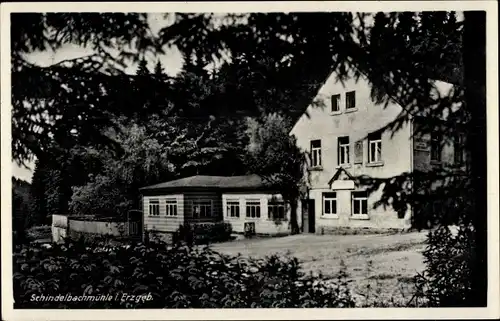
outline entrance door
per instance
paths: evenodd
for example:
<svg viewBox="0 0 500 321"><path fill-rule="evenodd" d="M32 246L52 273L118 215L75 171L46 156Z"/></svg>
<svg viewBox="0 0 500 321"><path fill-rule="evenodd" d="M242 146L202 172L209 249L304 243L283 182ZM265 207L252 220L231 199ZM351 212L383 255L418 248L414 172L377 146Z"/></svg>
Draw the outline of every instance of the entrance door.
<svg viewBox="0 0 500 321"><path fill-rule="evenodd" d="M315 204L314 199L305 199L301 201L302 205L302 228L303 232L308 233L315 233Z"/></svg>
<svg viewBox="0 0 500 321"><path fill-rule="evenodd" d="M136 238L141 239L142 237L142 220L143 216L141 211L135 210L130 210L128 214L128 233L130 238Z"/></svg>

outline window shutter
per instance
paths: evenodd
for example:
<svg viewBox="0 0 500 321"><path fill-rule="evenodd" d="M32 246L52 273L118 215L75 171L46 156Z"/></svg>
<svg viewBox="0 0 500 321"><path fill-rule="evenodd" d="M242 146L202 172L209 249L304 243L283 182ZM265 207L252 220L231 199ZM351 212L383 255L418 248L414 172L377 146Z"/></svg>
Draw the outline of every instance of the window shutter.
<svg viewBox="0 0 500 321"><path fill-rule="evenodd" d="M354 152L354 163L363 163L363 141L358 141L355 143Z"/></svg>

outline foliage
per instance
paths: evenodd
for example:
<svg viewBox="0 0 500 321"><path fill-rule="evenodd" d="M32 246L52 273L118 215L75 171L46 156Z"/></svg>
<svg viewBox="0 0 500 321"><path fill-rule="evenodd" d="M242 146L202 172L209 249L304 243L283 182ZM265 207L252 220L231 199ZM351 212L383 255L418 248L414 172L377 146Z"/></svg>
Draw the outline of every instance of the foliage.
<svg viewBox="0 0 500 321"><path fill-rule="evenodd" d="M188 69L181 72L175 79L172 85L172 95L168 98L172 105L161 114L152 116L148 124L148 132L169 150L174 163L178 165L177 172L180 176L201 175L236 175L245 173L243 162L240 156L244 154L245 138L243 134L244 122L237 108L231 108L218 99L224 89L220 87L220 80L211 78L205 71L195 71Z"/></svg>
<svg viewBox="0 0 500 321"><path fill-rule="evenodd" d="M146 76L150 74L150 72L147 66L147 62L144 58L139 61L139 65L136 74L139 76Z"/></svg>
<svg viewBox="0 0 500 321"><path fill-rule="evenodd" d="M147 134L146 129L134 124L126 124L117 132L109 132L108 135L113 135L120 143L124 152L118 160L112 153L100 153L94 150L85 151L89 155L95 155L104 166L98 175L91 175L87 184L74 187L70 207L72 213L87 214L98 214L106 216L118 216L125 215L128 210L139 207L138 188L169 177L174 170L174 165L170 162L168 153L158 141Z"/></svg>
<svg viewBox="0 0 500 321"><path fill-rule="evenodd" d="M67 242L61 245L54 244L50 249L35 247L17 247L14 257L14 294L15 308L250 308L350 307L354 305L346 282L332 283L300 272L300 265L297 259L272 256L265 259L244 259L220 254L207 248L174 247L168 250L164 244L135 244L128 246L104 247L97 244L89 246L82 242ZM33 301L31 297L39 295L58 295L62 293L80 297L83 294L96 296L103 295L112 295L111 301ZM123 294L143 296L124 300Z"/></svg>
<svg viewBox="0 0 500 321"><path fill-rule="evenodd" d="M284 117L277 114L271 114L264 117L261 122L250 119L248 121L248 131L249 139L247 164L250 172L260 175L271 186L280 192L286 202L290 205L291 211L291 216L290 220L292 233L298 233L299 231L297 216L297 203L305 187L307 182L305 178L305 155L297 146L295 137L289 135L289 120Z"/></svg>
<svg viewBox="0 0 500 321"><path fill-rule="evenodd" d="M154 69L153 74L156 76L160 76L165 75L165 71L163 66L161 62L162 61L158 61L155 66Z"/></svg>
<svg viewBox="0 0 500 321"><path fill-rule="evenodd" d="M26 233L29 240L33 241L40 240L51 240L52 236L52 232L51 227L50 225L44 225L42 226L34 226L28 229L27 229Z"/></svg>
<svg viewBox="0 0 500 321"><path fill-rule="evenodd" d="M448 227L441 227L435 230L429 232L429 244L424 252L425 262L427 266L425 272L417 276L417 283L418 289L417 296L426 298L430 306L439 307L458 307L466 305L474 298L467 297L473 294L472 289L473 285L471 277L475 253L476 244L474 244L473 231L472 226L466 227L461 226L456 234L452 233Z"/></svg>
<svg viewBox="0 0 500 321"><path fill-rule="evenodd" d="M13 120L12 127L13 158L22 165L40 155L55 141L62 142L78 141L81 143L110 144L101 133L102 125L109 125L109 112L116 114L130 114L134 107L131 87L135 84L131 78L123 74L124 64L139 60L139 56L147 52L153 53L158 50L147 20L147 14L137 13L13 13L11 17L12 87ZM59 49L67 45L78 45L94 52L89 56L61 62L52 66L42 67L29 63L25 56L34 52Z"/></svg>
<svg viewBox="0 0 500 321"><path fill-rule="evenodd" d="M181 225L175 234L174 239L174 243L182 242L188 245L199 244L208 244L227 241L231 239L232 227L231 223L223 222L215 222L213 223L194 223Z"/></svg>
<svg viewBox="0 0 500 321"><path fill-rule="evenodd" d="M31 223L29 207L31 203L31 196L29 192L30 187L29 183L23 180L12 177L12 222L13 240L14 244L18 244L22 243L26 241L26 235L25 230Z"/></svg>

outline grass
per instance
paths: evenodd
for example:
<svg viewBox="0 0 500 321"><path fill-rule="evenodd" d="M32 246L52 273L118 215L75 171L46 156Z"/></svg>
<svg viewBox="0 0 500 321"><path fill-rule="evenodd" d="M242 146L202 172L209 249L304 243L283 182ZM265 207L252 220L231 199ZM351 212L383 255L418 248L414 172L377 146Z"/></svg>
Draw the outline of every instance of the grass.
<svg viewBox="0 0 500 321"><path fill-rule="evenodd" d="M328 278L334 279L344 264L354 294L361 304L368 304L368 300L376 300L380 302L370 302L371 306L384 302L388 305L403 305L412 297L414 290L413 276L424 269L423 257L421 253L425 246L426 232L411 232L413 233L382 235L315 235L305 234L276 238L241 240L213 245L214 249L227 254L236 255L240 254L249 257L264 257L275 253L294 256L301 260L303 271L307 273L320 274Z"/></svg>

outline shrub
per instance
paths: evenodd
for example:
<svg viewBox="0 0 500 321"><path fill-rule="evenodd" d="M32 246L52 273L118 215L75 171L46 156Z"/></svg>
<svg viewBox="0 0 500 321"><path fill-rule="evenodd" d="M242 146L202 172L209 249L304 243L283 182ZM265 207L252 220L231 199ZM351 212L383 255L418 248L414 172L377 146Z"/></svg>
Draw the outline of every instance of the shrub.
<svg viewBox="0 0 500 321"><path fill-rule="evenodd" d="M473 231L471 227L461 226L456 235L453 234L448 227L442 226L433 231L430 231L428 237L428 245L424 252L424 260L426 264L426 269L423 274L417 276L416 283L418 291L416 295L426 301L429 306L452 307L467 306L472 300L471 266L474 262L475 245L473 239Z"/></svg>
<svg viewBox="0 0 500 321"><path fill-rule="evenodd" d="M52 236L51 226L45 225L43 226L35 226L30 228L26 231L27 237L31 240L45 239L49 238L49 240Z"/></svg>
<svg viewBox="0 0 500 321"><path fill-rule="evenodd" d="M187 245L198 244L207 244L227 241L231 239L232 227L230 223L222 222L218 222L214 223L200 223L181 225L176 233L174 239L174 243L181 241L185 242Z"/></svg>
<svg viewBox="0 0 500 321"><path fill-rule="evenodd" d="M82 242L75 242L67 240L65 244L54 244L51 248L35 247L18 247L14 254L14 288L15 308L201 308L250 308L349 307L355 306L346 282L327 282L320 277L306 276L301 272L297 258L271 256L264 259L246 259L219 254L208 248L177 246L168 249L165 244L153 243L147 245L139 243L113 247L96 244L90 247ZM111 300L95 301L33 301L38 295L49 295L69 294L74 298L82 295L107 296ZM124 295L145 295L126 300Z"/></svg>

